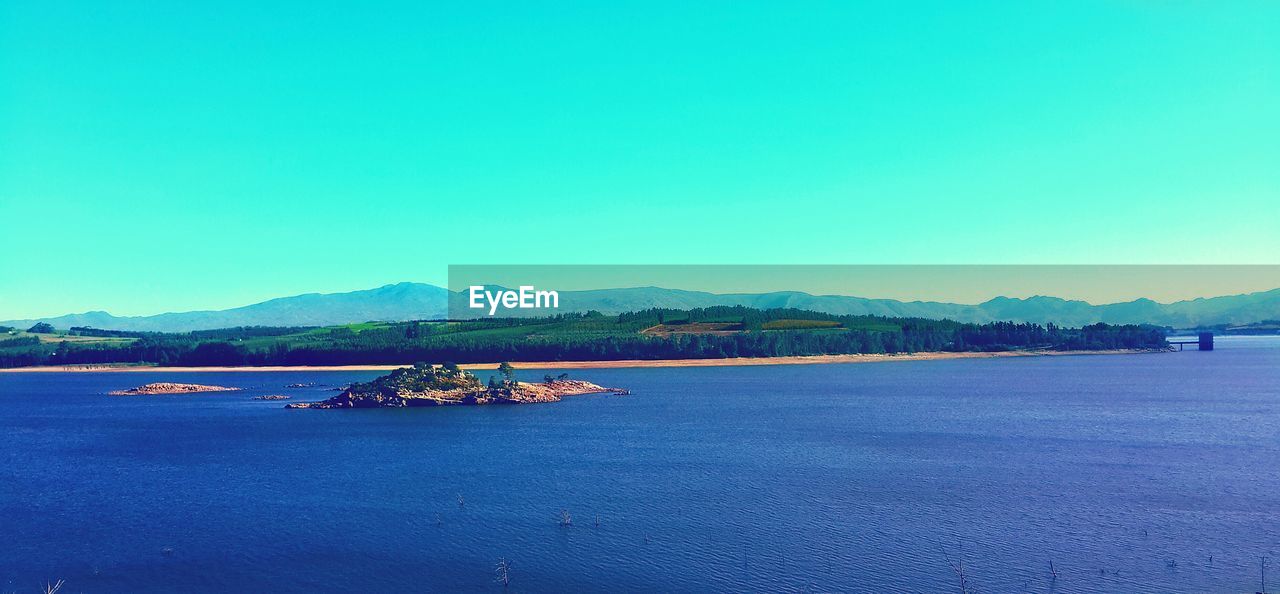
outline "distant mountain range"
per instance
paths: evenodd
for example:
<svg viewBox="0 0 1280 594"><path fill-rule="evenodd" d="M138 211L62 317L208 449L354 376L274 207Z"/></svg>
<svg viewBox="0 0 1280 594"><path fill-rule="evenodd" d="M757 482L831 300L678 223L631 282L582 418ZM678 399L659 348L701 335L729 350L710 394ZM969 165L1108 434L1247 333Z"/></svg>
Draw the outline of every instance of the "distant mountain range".
<svg viewBox="0 0 1280 594"><path fill-rule="evenodd" d="M445 317L448 291L441 287L418 283L399 283L374 289L328 294L311 293L274 299L251 305L226 310L167 313L149 316L119 317L104 311L96 311L35 320L19 320L0 323L25 329L38 322L46 322L59 329L81 326L115 330L176 332L247 326L324 326L378 320L393 321L440 318Z"/></svg>
<svg viewBox="0 0 1280 594"><path fill-rule="evenodd" d="M1241 295L1201 298L1165 304L1146 299L1104 305L1044 296L1025 298L998 297L977 305L820 295L797 292L774 292L759 294L720 294L653 287L628 288L561 292L561 311L599 311L611 314L657 307L684 309L722 305L739 305L758 309L793 308L836 314L873 315L896 317L947 318L964 322L1019 321L1076 326L1093 323L1145 323L1182 328L1227 324L1237 325L1280 319L1280 289ZM313 293L281 298L227 310L173 313L123 318L99 311L48 318L4 321L0 325L26 328L40 321L61 329L79 326L119 330L175 332L245 326L321 326L373 321L391 321L445 319L450 299L460 304L464 296L433 285L407 282L367 290L328 294Z"/></svg>

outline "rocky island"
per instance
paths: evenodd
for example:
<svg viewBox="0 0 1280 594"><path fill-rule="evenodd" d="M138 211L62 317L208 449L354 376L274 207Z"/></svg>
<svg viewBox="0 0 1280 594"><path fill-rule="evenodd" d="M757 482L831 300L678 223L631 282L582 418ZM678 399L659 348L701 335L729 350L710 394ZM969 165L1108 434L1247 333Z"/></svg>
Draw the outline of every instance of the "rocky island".
<svg viewBox="0 0 1280 594"><path fill-rule="evenodd" d="M450 364L439 366L418 364L412 367L401 368L369 382L352 384L336 396L320 402L287 404L286 408L387 408L433 406L538 403L559 401L562 397L595 393L625 393L625 390L606 388L590 382L569 379L563 375L557 378L547 376L541 384L514 381L512 368L505 363L499 369L505 379L498 381L492 380L486 385L473 375Z"/></svg>
<svg viewBox="0 0 1280 594"><path fill-rule="evenodd" d="M164 382L146 384L138 387L122 390L110 391L109 395L125 396L132 395L151 395L178 394L206 392L238 391L240 388L211 385L189 384Z"/></svg>

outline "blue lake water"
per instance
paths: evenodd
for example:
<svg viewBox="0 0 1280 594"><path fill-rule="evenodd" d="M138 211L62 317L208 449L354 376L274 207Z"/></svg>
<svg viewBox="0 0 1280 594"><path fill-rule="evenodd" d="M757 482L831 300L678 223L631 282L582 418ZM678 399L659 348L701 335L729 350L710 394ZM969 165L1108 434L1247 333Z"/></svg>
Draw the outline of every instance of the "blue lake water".
<svg viewBox="0 0 1280 594"><path fill-rule="evenodd" d="M395 410L284 410L280 402L251 400L254 395L281 393L306 401L331 396L323 388L285 389L295 381L338 385L379 375L365 372L89 373L0 375L0 591L33 592L46 580L65 579L67 592L500 592L494 570L499 557L510 561L510 591L778 591L955 592L957 580L943 554L962 561L971 583L984 592L1253 592L1259 588L1259 557L1271 556L1280 583L1280 338L1220 338L1215 352L790 366L569 371L574 377L632 389L632 396L581 395L556 404ZM246 388L245 392L151 397L107 397L104 392L153 381L212 383ZM561 509L572 515L572 527L558 525Z"/></svg>

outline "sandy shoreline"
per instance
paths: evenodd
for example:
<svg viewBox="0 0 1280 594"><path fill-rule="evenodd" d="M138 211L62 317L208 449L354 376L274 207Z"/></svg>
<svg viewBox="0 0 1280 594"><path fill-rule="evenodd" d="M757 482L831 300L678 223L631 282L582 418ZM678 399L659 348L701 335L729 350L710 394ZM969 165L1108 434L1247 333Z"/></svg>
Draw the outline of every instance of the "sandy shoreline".
<svg viewBox="0 0 1280 594"><path fill-rule="evenodd" d="M968 352L927 352L907 354L864 354L712 359L519 362L511 362L515 369L595 369L618 368L699 367L857 363L1027 357L1135 354L1166 352L1162 350L1135 349L1130 350L1042 351ZM0 369L0 373L87 372L282 372L351 371L390 371L407 365L288 366L236 367L167 367L145 366L43 366ZM459 367L472 370L496 368L497 362L482 364L464 364Z"/></svg>

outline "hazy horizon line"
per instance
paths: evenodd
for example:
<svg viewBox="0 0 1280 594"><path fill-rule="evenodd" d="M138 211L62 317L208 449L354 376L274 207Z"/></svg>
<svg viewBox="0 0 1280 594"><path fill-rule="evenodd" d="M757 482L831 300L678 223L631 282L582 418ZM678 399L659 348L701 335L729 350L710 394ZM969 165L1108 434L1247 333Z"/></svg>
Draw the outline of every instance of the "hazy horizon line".
<svg viewBox="0 0 1280 594"><path fill-rule="evenodd" d="M1026 301L1038 298L1043 298L1082 303L1095 307L1137 302L1146 300L1161 305L1169 305L1200 300L1255 295L1280 290L1280 286L1263 290L1206 295L1169 301L1161 301L1146 297L1137 297L1125 300L1100 302L1041 293L1022 295L999 293L977 302L951 301L932 299L907 299L891 297L871 297L863 295L832 293L818 293L799 290L731 291L720 292L697 289L688 289L648 284L638 285L606 287L590 289L571 289L560 291L564 293L575 293L595 291L615 291L649 289L707 294L716 296L763 295L782 293L793 293L819 298L829 297L905 303L928 303L976 307L998 299L1006 299ZM369 292L405 285L418 285L431 287L454 294L462 293L437 284L419 281L399 281L368 288L333 292L313 291L275 297L220 309L202 308L183 310L168 310L147 314L117 315L106 309L90 309L42 316L2 318L4 322L24 322L100 313L123 319L210 312L215 313L251 307L274 301L310 296L330 296ZM487 286L499 287L503 285L492 284ZM447 307L447 300L441 305Z"/></svg>

